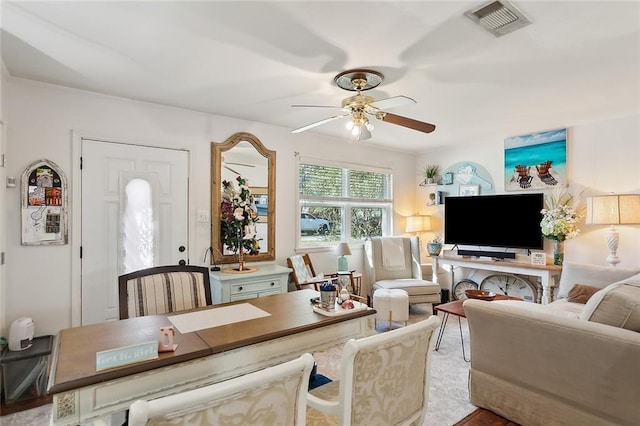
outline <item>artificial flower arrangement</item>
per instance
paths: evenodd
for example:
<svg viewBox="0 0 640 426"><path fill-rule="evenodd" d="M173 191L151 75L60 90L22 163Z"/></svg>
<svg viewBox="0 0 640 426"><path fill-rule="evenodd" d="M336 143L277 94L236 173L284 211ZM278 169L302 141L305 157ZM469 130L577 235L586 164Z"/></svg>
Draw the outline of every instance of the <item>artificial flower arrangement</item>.
<svg viewBox="0 0 640 426"><path fill-rule="evenodd" d="M245 252L250 255L258 255L260 250L259 241L256 237L256 224L259 220L253 196L244 178L238 175L236 179L238 187L237 190L232 182L225 180L222 182L223 186L221 206L221 238L222 244L235 253L241 253Z"/></svg>
<svg viewBox="0 0 640 426"><path fill-rule="evenodd" d="M545 208L541 210L543 217L540 224L542 233L545 238L553 240L561 241L574 238L580 234L580 230L578 227L578 222L584 215L582 211L574 206L574 197L563 188L557 188L547 197L545 197Z"/></svg>

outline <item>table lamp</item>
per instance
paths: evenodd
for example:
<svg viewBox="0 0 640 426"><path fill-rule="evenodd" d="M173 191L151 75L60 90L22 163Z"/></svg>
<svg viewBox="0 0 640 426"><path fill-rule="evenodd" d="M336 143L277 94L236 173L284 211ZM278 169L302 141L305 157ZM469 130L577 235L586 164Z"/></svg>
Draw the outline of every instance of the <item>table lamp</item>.
<svg viewBox="0 0 640 426"><path fill-rule="evenodd" d="M627 195L611 195L587 197L587 209L586 224L603 225L610 225L607 235L607 242L609 253L606 260L612 267L621 261L617 255L617 250L619 242L619 234L615 225L630 224L640 224L640 194L629 194Z"/></svg>
<svg viewBox="0 0 640 426"><path fill-rule="evenodd" d="M408 233L417 233L425 231L431 231L431 216L423 215L415 215L407 217L405 232Z"/></svg>
<svg viewBox="0 0 640 426"><path fill-rule="evenodd" d="M337 245L335 252L339 256L338 261L338 266L337 271L347 271L349 270L348 266L348 262L345 256L352 254L349 247L348 243L342 242Z"/></svg>

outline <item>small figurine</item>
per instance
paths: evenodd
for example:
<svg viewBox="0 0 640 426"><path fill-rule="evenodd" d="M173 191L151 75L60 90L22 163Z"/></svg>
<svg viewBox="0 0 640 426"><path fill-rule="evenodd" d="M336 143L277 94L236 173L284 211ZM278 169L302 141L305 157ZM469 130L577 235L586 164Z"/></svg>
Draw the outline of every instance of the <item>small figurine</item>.
<svg viewBox="0 0 640 426"><path fill-rule="evenodd" d="M178 345L173 343L173 338L175 335L175 329L171 326L166 327L161 327L160 332L158 348L158 352L170 352L175 351Z"/></svg>

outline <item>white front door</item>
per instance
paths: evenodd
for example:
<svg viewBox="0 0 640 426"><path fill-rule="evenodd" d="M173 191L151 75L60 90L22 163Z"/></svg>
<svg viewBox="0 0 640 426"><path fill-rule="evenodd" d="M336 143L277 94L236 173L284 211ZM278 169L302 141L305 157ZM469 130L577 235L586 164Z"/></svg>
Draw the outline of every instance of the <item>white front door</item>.
<svg viewBox="0 0 640 426"><path fill-rule="evenodd" d="M82 325L119 319L118 286L118 275L153 266L177 264L181 261L188 263L188 183L189 153L185 151L82 139L81 239L82 251L81 281L82 295Z"/></svg>

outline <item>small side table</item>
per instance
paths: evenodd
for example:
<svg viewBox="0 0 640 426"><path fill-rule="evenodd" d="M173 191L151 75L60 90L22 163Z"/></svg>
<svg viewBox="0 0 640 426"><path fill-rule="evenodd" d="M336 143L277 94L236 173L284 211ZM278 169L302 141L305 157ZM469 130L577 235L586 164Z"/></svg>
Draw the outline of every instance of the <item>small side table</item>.
<svg viewBox="0 0 640 426"><path fill-rule="evenodd" d="M463 305L464 300L458 300L447 303L439 304L434 307L434 313L441 311L444 315L437 338L435 348L436 352L439 349L447 322L450 314L458 317L459 326L463 358L466 362L470 362L470 357L468 360L465 353L465 351L460 317L461 318L466 318ZM523 299L504 295L496 295L493 300L521 300ZM486 302L490 304L490 301Z"/></svg>
<svg viewBox="0 0 640 426"><path fill-rule="evenodd" d="M19 400L38 397L46 394L46 390L48 370L48 358L52 351L53 339L53 335L34 337L32 347L21 351L6 351L0 360L0 365L2 369L4 401L8 404L15 402ZM31 395L20 398L30 389Z"/></svg>

